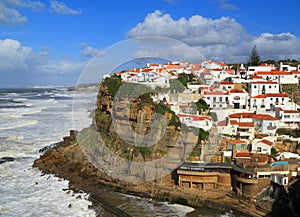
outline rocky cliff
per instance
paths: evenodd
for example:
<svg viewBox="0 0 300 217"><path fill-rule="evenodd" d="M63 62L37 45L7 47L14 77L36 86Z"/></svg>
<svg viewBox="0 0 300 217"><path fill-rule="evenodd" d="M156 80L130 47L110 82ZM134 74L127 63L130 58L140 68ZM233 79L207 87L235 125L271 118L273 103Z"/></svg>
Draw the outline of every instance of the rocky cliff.
<svg viewBox="0 0 300 217"><path fill-rule="evenodd" d="M35 161L33 166L38 168L44 173L50 173L70 181L70 187L74 190L83 190L91 194L91 199L94 205L100 204L105 209L110 211L115 210L114 215L126 216L126 214L101 200L100 189L104 185L109 186L119 191L192 206L207 207L224 211L231 211L248 216L262 216L251 204L241 206L239 199L232 195L222 192L208 192L195 189L191 190L183 189L176 186L176 176L173 172L177 164L182 162L198 141L198 135L192 130L183 128L179 123L178 117L169 109L162 104L153 102L151 98L151 90L144 91L133 85L122 90L123 84L120 78L113 77L104 81L100 87L97 99L97 106L93 116L93 125L80 132L71 131L69 136L55 146L49 148ZM98 205L95 209L100 209Z"/></svg>

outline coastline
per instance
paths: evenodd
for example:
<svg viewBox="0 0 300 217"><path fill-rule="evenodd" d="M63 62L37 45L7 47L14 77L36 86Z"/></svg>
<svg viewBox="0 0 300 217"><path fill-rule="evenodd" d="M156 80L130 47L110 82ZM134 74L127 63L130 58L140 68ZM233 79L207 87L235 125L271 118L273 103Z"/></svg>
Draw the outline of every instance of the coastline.
<svg viewBox="0 0 300 217"><path fill-rule="evenodd" d="M69 181L69 188L75 191L83 191L90 194L89 200L93 203L92 207L96 212L98 216L103 216L103 212L107 216L131 216L126 213L101 199L101 190L108 186L111 190L131 195L150 198L160 201L164 201L186 205L197 208L206 208L219 211L232 213L238 216L266 216L269 212L257 209L255 204L236 196L232 193L218 190L211 190L209 191L197 189L187 189L181 188L175 184L175 182L168 178L164 181L159 183L152 182L141 182L133 183L116 180L106 175L91 164L86 158L82 152L80 146L75 142L76 138L75 134L72 130L69 136L64 138L64 141L55 146L48 149L41 155L39 159L35 160L33 166L39 168L44 174L54 174Z"/></svg>

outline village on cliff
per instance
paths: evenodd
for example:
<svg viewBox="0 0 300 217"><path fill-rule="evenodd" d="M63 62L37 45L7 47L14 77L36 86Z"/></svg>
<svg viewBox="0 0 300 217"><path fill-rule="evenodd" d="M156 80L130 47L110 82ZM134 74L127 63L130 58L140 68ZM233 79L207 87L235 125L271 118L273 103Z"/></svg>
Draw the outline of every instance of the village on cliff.
<svg viewBox="0 0 300 217"><path fill-rule="evenodd" d="M154 88L159 87L170 87L171 81L187 75L193 78L185 84L186 89L175 97L171 94L160 94L154 100L161 101L177 114L182 124L189 126L203 129L209 131L218 132L219 139L214 141L215 145L212 151L206 150L204 142L201 148L201 154L192 156L183 164L177 170L179 186L190 188L230 190L250 198L255 196L265 188L272 183L286 188L298 179L300 172L300 138L295 136L300 129L300 107L293 98L293 88L300 84L300 65L296 66L281 63L277 68L272 64L263 63L257 66L250 66L246 67L242 64L234 68L222 62L216 62L209 60L196 65L186 62L173 62L162 64L148 64L143 68L136 68L115 73L125 82L143 84ZM208 106L208 111L199 111L190 114L186 108L191 98L195 103L203 99ZM289 87L290 91L284 92L284 87Z"/></svg>

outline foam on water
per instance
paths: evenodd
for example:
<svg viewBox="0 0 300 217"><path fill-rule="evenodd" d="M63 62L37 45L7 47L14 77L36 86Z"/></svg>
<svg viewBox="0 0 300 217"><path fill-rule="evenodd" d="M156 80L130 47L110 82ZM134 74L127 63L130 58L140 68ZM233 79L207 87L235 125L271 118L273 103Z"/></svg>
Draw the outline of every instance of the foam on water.
<svg viewBox="0 0 300 217"><path fill-rule="evenodd" d="M22 103L30 104L29 108L0 108L0 157L12 157L16 159L11 162L7 162L0 165L0 216L59 216L63 217L68 216L95 216L95 212L88 208L91 203L86 199L88 195L84 193L78 194L68 190L63 190L68 188L68 181L60 179L51 175L42 175L38 169L32 167L33 161L39 157L39 149L61 140L64 136L68 135L70 129L80 130L85 127L91 125L90 112L95 104L96 93L91 94L82 92L76 94L76 105L74 106L72 99L73 93L62 89L54 90L50 89L43 92L38 90L34 93L26 92L14 93L5 95L14 98L25 98ZM134 216L185 216L194 210L193 208L176 204L170 204L166 202L158 202L150 199L109 192L103 192L104 199Z"/></svg>

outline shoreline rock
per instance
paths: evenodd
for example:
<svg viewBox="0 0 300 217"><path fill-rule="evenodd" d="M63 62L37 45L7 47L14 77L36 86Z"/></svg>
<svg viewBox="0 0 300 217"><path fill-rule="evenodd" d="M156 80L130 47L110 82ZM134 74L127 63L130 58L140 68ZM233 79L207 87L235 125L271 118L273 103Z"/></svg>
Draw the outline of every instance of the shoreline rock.
<svg viewBox="0 0 300 217"><path fill-rule="evenodd" d="M33 166L39 168L44 174L54 174L59 177L69 180L69 188L76 191L82 190L87 193L91 193L90 201L92 201L94 210L99 209L99 205L113 216L130 216L121 210L114 209L117 213L111 212L113 206L101 199L101 189L105 186L122 193L164 201L186 205L193 207L206 208L223 212L230 212L240 216L262 216L268 214L255 208L254 204L240 198L229 192L224 192L216 190L208 191L197 189L185 189L175 185L175 182L167 178L159 183L152 181L135 183L131 182L120 181L108 176L93 166L84 155L80 147L76 142L75 132L71 131L70 137L65 137L63 142L53 147L48 149L41 155L39 159L35 160Z"/></svg>

